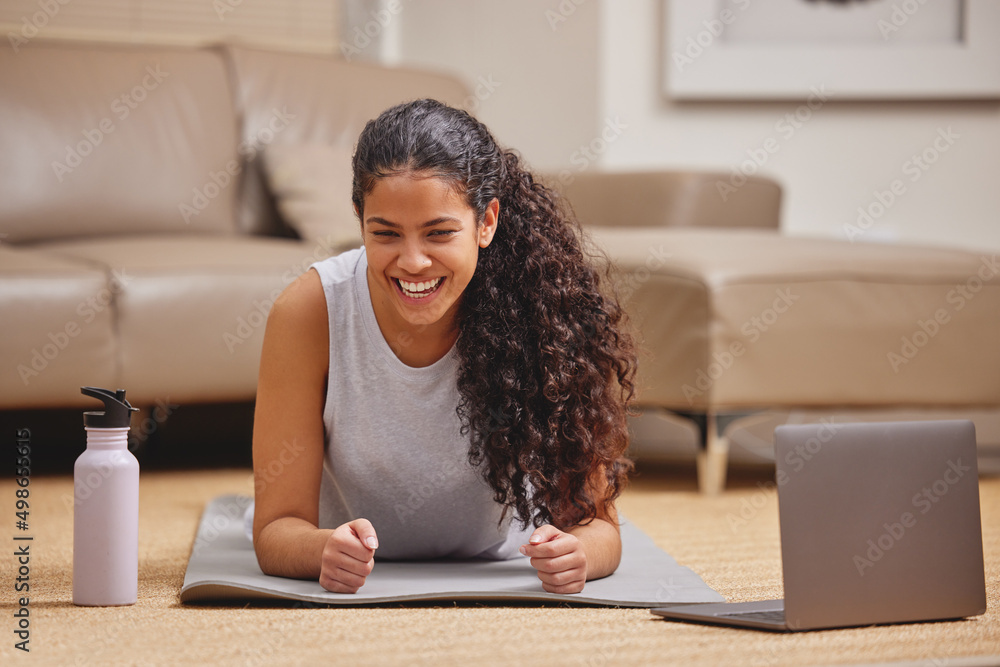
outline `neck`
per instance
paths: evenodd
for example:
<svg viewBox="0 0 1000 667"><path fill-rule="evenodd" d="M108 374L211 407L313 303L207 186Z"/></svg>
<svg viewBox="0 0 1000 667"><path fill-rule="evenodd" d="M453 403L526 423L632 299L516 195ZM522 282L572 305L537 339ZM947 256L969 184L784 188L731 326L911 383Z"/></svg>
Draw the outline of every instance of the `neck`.
<svg viewBox="0 0 1000 667"><path fill-rule="evenodd" d="M401 330L393 339L386 337L386 341L393 340L390 346L398 358L405 364L412 367L426 367L442 359L451 349L457 339L458 332L457 327L453 326L446 330L441 330L436 325L411 325L406 329Z"/></svg>
<svg viewBox="0 0 1000 667"><path fill-rule="evenodd" d="M440 360L451 350L458 336L457 313L451 310L438 321L427 324L414 324L400 317L398 313L392 306L370 289L373 308L380 331L393 353L405 364L412 367L426 367Z"/></svg>

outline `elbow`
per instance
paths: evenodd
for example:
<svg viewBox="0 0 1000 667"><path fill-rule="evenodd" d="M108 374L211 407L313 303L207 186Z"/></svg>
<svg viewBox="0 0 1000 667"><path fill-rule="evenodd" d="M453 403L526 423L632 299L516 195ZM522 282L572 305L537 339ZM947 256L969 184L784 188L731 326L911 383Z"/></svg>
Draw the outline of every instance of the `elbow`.
<svg viewBox="0 0 1000 667"><path fill-rule="evenodd" d="M280 576L273 566L272 559L268 558L268 555L264 549L255 541L254 547L257 563L260 569L265 575L272 576Z"/></svg>
<svg viewBox="0 0 1000 667"><path fill-rule="evenodd" d="M613 574L618 568L621 562L622 550L620 540L612 546L608 553L604 568L602 568L602 572L598 573L594 578L599 578Z"/></svg>
<svg viewBox="0 0 1000 667"><path fill-rule="evenodd" d="M258 566L265 575L272 576L282 576L282 573L277 565L277 560L274 556L273 550L268 548L268 543L264 529L266 526L255 532L253 538L253 546Z"/></svg>

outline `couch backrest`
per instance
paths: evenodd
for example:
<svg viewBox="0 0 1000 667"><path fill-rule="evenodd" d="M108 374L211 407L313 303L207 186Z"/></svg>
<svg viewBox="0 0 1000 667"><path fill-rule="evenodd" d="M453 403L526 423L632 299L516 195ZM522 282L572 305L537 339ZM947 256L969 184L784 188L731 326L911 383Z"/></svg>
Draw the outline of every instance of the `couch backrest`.
<svg viewBox="0 0 1000 667"><path fill-rule="evenodd" d="M588 225L644 227L732 227L779 228L782 191L780 185L773 180L756 176L743 179L734 184L727 173L689 171L652 171L648 172L566 172L548 177L544 180L568 199L581 222Z"/></svg>
<svg viewBox="0 0 1000 667"><path fill-rule="evenodd" d="M380 67L368 64L348 62L339 57L278 52L230 46L225 49L229 57L241 126L239 152L245 160L238 207L239 226L244 233L276 233L279 221L274 202L268 193L263 165L263 155L270 144L317 144L352 149L365 123L399 102L428 97L459 107L468 104L470 94L460 81L450 76L423 71Z"/></svg>
<svg viewBox="0 0 1000 667"><path fill-rule="evenodd" d="M18 49L0 49L0 230L1 240L13 243L63 237L147 233L235 233L236 184L226 171L236 165L238 133L225 62L214 50L43 42L35 41Z"/></svg>

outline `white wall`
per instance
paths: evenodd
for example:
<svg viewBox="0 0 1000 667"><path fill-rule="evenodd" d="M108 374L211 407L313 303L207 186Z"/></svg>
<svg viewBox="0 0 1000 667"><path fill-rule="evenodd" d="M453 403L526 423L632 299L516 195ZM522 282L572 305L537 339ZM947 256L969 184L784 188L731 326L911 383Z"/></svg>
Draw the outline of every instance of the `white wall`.
<svg viewBox="0 0 1000 667"><path fill-rule="evenodd" d="M478 96L475 112L502 144L518 150L535 169L551 169L568 165L574 153L593 139L599 108L599 3L594 0L577 0L579 7L571 0L513 0L493 1L441 0L404 0L400 17L398 63L455 72ZM561 1L569 8L560 13L558 8Z"/></svg>
<svg viewBox="0 0 1000 667"><path fill-rule="evenodd" d="M662 91L664 60L662 3L650 0L617 0L601 3L601 115L628 118L629 130L610 146L599 166L611 170L699 167L732 171L771 138L776 146L759 171L775 178L785 186L784 231L794 234L845 237L845 227L857 224L859 207L880 211L876 192L891 191L881 197L889 202L893 182L898 180L896 198L857 240L894 239L1000 250L1000 102L859 103L835 100L799 112L810 118L796 127L782 119L798 110L800 103L678 103L667 99ZM937 161L922 170L911 159L927 150ZM950 130L950 144L937 136Z"/></svg>
<svg viewBox="0 0 1000 667"><path fill-rule="evenodd" d="M798 110L799 102L677 103L664 95L663 1L659 0L510 0L503 2L458 2L454 0L423 0L404 4L400 53L402 63L450 69L474 86L479 76L492 77L501 84L482 101L478 114L504 142L521 150L535 167L544 170L594 168L612 171L697 168L730 172L770 138L777 151L769 155L759 172L777 179L786 188L782 227L787 233L845 238L849 225L857 226L859 206L880 213L876 192L889 192L897 180L895 200L856 237L860 241L899 240L1000 251L1000 102L867 103L830 100L809 111L810 118L796 127L782 119ZM926 151L938 160L923 171L910 160ZM937 137L950 131L951 144Z"/></svg>

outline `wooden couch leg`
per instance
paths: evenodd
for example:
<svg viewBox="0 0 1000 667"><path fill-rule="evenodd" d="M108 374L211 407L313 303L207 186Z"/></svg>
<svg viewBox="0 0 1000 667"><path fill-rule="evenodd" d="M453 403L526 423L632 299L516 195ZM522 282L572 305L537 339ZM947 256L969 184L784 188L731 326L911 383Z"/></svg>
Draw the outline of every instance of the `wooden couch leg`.
<svg viewBox="0 0 1000 667"><path fill-rule="evenodd" d="M704 445L697 455L697 464L698 484L700 492L707 495L715 495L721 492L725 487L728 463L729 444L728 439L718 433L716 416L710 413L706 416Z"/></svg>

